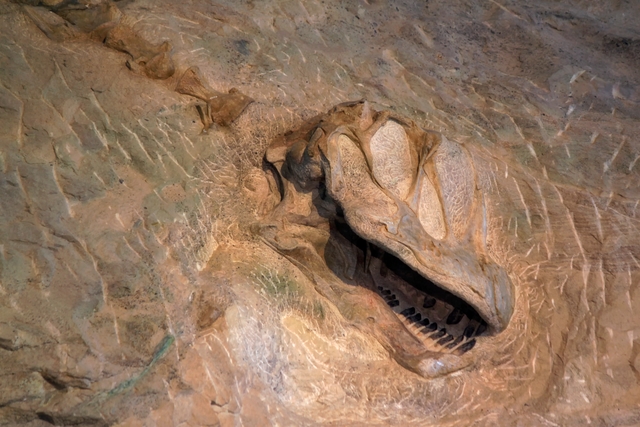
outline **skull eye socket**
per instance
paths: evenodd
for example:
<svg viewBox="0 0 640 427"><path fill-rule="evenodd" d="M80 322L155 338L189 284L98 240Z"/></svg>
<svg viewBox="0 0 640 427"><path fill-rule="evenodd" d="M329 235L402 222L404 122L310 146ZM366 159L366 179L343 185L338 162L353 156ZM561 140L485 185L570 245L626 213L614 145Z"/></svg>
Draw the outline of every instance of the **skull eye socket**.
<svg viewBox="0 0 640 427"><path fill-rule="evenodd" d="M372 172L379 184L402 200L406 197L413 184L414 178L415 162L413 158L409 139L402 125L393 120L389 120L378 129L369 142L372 159Z"/></svg>
<svg viewBox="0 0 640 427"><path fill-rule="evenodd" d="M420 194L418 209L418 217L421 224L427 233L434 238L440 240L445 238L447 229L440 200L436 188L428 177L424 177L421 181Z"/></svg>
<svg viewBox="0 0 640 427"><path fill-rule="evenodd" d="M372 158L372 172L378 183L401 200L414 199L412 207L417 214L421 224L430 236L440 240L446 236L446 226L441 204L437 190L434 185L424 172L420 171L416 183L418 194L410 195L415 180L414 171L416 170L415 151L403 126L396 121L388 120L378 129L369 142L369 146Z"/></svg>
<svg viewBox="0 0 640 427"><path fill-rule="evenodd" d="M438 150L433 157L446 220L453 235L458 239L464 238L468 230L473 213L475 197L475 186L474 167L467 152L458 144L450 141L444 136Z"/></svg>

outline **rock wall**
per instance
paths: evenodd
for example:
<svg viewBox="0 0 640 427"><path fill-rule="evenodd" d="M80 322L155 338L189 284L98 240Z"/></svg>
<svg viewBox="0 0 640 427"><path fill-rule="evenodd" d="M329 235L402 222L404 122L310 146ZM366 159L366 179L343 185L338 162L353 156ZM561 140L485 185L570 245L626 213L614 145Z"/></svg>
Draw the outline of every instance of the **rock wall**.
<svg viewBox="0 0 640 427"><path fill-rule="evenodd" d="M172 2L164 0L1 2L0 13L0 425L232 426L237 425L632 425L640 423L640 306L639 158L640 8L633 2L598 3L575 0L527 2L519 1L374 1ZM445 377L425 378L398 363L384 340L369 333L368 319L380 320L374 296L355 287L334 299L322 293L306 267L270 247L259 230L281 200L264 155L270 143L341 103L365 98L375 110L392 112L460 144L469 153L485 213L486 254L507 272L515 288L515 311L505 331L489 335L472 365ZM198 89L184 89L188 70L197 70ZM313 217L314 210L296 212L296 218Z"/></svg>

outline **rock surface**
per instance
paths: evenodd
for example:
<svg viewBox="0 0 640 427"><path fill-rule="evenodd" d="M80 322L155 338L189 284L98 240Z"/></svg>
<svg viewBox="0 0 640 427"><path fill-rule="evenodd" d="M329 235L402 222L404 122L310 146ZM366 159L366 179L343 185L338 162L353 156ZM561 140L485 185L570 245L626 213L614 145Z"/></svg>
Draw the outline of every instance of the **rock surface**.
<svg viewBox="0 0 640 427"><path fill-rule="evenodd" d="M636 212L640 203L640 6L634 2L538 1L320 2L224 2L117 1L91 15L60 11L60 5L106 3L0 0L0 425L236 426L299 425L638 425L640 421L640 223ZM515 289L515 308L507 327L477 349L475 364L451 374L429 380L402 366L366 322L383 320L373 296L356 287L332 300L308 277L304 266L274 250L258 231L281 200L262 157L273 141L341 103L365 98L375 110L392 112L461 145L469 154L485 210L486 252L507 273ZM209 96L243 94L253 103L208 101L175 90L187 69L198 69ZM115 49L100 25L116 21L127 25L146 49ZM432 212L427 221L434 236L456 215L445 210L442 218ZM209 110L222 107L224 124ZM312 217L313 211L301 209L297 218ZM396 191L407 191L400 180Z"/></svg>

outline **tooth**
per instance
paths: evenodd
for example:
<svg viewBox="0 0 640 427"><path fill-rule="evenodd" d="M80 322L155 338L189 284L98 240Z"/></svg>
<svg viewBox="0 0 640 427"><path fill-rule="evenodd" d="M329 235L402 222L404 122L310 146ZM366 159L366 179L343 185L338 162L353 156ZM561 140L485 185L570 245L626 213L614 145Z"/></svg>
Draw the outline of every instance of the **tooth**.
<svg viewBox="0 0 640 427"><path fill-rule="evenodd" d="M442 328L437 332L430 336L430 338L434 339L438 339L443 337L447 333L446 328Z"/></svg>
<svg viewBox="0 0 640 427"><path fill-rule="evenodd" d="M464 316L464 315L458 308L454 308L452 312L449 315L446 320L446 324L457 324L461 321Z"/></svg>
<svg viewBox="0 0 640 427"><path fill-rule="evenodd" d="M391 293L391 291L389 290L382 290L381 293L384 296L390 295Z"/></svg>
<svg viewBox="0 0 640 427"><path fill-rule="evenodd" d="M393 308L394 307L398 306L400 304L398 300L396 298L395 300L389 301L387 302L389 306Z"/></svg>
<svg viewBox="0 0 640 427"><path fill-rule="evenodd" d="M454 340L454 338L452 335L448 335L437 341L438 346L439 345L443 345L449 342Z"/></svg>
<svg viewBox="0 0 640 427"><path fill-rule="evenodd" d="M385 262L384 261L384 253L381 259L380 269L379 273L381 277L386 278L388 274L388 268Z"/></svg>
<svg viewBox="0 0 640 427"><path fill-rule="evenodd" d="M364 265L364 269L365 273L369 272L369 269L371 261L371 246L369 242L367 242L366 245L365 260Z"/></svg>
<svg viewBox="0 0 640 427"><path fill-rule="evenodd" d="M486 331L487 327L487 325L483 323L481 323L478 327L475 334L477 336L482 334L482 333Z"/></svg>
<svg viewBox="0 0 640 427"><path fill-rule="evenodd" d="M407 317L412 315L415 314L416 311L414 307L411 307L404 310L400 313L401 315Z"/></svg>
<svg viewBox="0 0 640 427"><path fill-rule="evenodd" d="M460 335L452 342L445 347L448 349L452 349L462 342L463 338L464 340L464 335Z"/></svg>
<svg viewBox="0 0 640 427"><path fill-rule="evenodd" d="M471 340L466 342L456 349L456 352L460 355L461 355L472 349L475 345L477 340L473 339Z"/></svg>
<svg viewBox="0 0 640 427"><path fill-rule="evenodd" d="M428 318L426 318L426 317L422 319L419 323L419 325L424 326L428 326L430 322Z"/></svg>
<svg viewBox="0 0 640 427"><path fill-rule="evenodd" d="M465 329L463 333L463 335L465 338L469 338L474 335L475 327L476 326L468 325Z"/></svg>
<svg viewBox="0 0 640 427"><path fill-rule="evenodd" d="M430 308L436 305L436 299L431 297L427 297L429 296L425 297L423 305L423 308Z"/></svg>
<svg viewBox="0 0 640 427"><path fill-rule="evenodd" d="M437 330L438 327L436 323L434 322L429 325L424 327L420 332L424 334L427 334Z"/></svg>
<svg viewBox="0 0 640 427"><path fill-rule="evenodd" d="M394 294L385 296L384 295L384 299L388 301L392 301L397 299L396 295Z"/></svg>
<svg viewBox="0 0 640 427"><path fill-rule="evenodd" d="M416 314L408 318L408 320L412 322L416 322L420 321L422 317L421 313L416 313Z"/></svg>

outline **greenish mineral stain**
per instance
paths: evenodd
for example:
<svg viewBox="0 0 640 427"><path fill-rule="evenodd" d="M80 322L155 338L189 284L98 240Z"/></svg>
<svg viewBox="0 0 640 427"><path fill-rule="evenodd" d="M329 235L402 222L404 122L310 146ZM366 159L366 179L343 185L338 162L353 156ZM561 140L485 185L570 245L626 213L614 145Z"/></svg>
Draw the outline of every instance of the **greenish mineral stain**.
<svg viewBox="0 0 640 427"><path fill-rule="evenodd" d="M172 334L167 334L156 348L153 358L143 370L133 377L122 382L112 389L110 391L101 393L89 402L88 405L97 403L99 404L110 398L119 394L131 388L142 379L143 379L150 370L154 367L156 363L164 357L176 339Z"/></svg>

